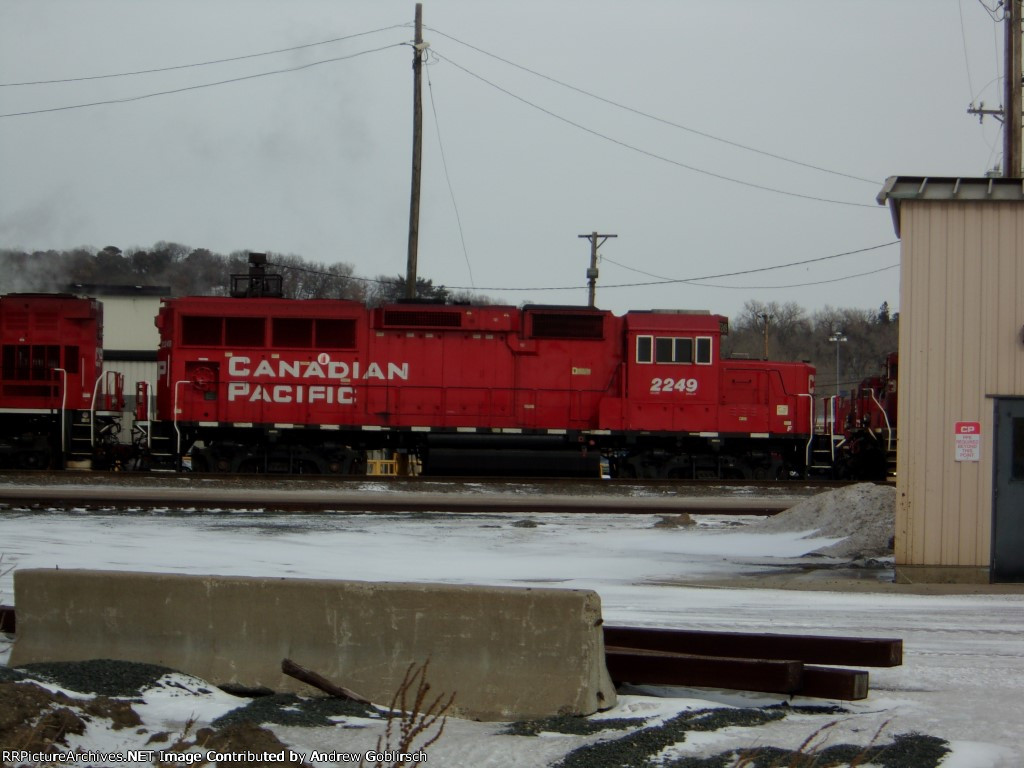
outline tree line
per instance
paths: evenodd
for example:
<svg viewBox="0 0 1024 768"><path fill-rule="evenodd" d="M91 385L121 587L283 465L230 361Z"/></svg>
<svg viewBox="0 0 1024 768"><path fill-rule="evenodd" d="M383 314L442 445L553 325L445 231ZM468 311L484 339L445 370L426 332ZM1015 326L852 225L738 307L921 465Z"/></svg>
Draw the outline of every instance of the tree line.
<svg viewBox="0 0 1024 768"><path fill-rule="evenodd" d="M227 255L162 240L149 249L136 248L123 251L115 246L108 246L98 250L83 248L29 252L11 249L0 249L0 294L16 292L62 292L76 285L133 285L166 286L174 296L199 295L228 295L230 275L248 273L248 251L233 251ZM326 264L308 260L296 255L267 253L270 271L283 275L284 296L289 299L328 298L354 300L373 306L405 297L405 276L378 275L373 278L358 277L351 263ZM450 291L421 277L417 281L418 295L422 298L444 302L457 301L488 302L486 297Z"/></svg>
<svg viewBox="0 0 1024 768"><path fill-rule="evenodd" d="M897 351L899 314L890 312L887 301L876 310L826 307L811 314L794 302L783 303L748 300L739 316L730 319L730 333L723 342L723 355L785 361L808 361L815 365L817 389L820 394L834 394L836 390L845 391L854 387L865 377L878 374L888 353Z"/></svg>
<svg viewBox="0 0 1024 768"><path fill-rule="evenodd" d="M723 341L724 356L785 361L808 361L816 366L818 391L830 395L837 387L846 391L867 376L877 374L887 354L897 350L899 313L890 313L887 303L876 310L830 307L810 313L797 304L748 300L740 314L730 319L730 331ZM172 295L227 295L230 275L248 273L248 251L234 251L226 255L163 240L150 247L124 250L111 245L98 250L86 248L29 252L12 249L0 249L0 294L19 292L63 292L76 285L167 285ZM267 253L271 271L282 274L286 298L330 298L354 300L373 307L405 297L405 276L378 275L372 279L357 276L351 263L324 264L293 255ZM441 302L494 303L486 296L465 292L452 292L424 278L417 279L418 297Z"/></svg>

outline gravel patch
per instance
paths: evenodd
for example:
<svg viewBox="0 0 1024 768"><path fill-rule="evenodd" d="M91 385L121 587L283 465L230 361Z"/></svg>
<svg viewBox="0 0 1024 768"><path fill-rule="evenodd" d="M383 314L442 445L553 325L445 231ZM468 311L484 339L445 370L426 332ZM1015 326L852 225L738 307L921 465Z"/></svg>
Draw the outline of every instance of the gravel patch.
<svg viewBox="0 0 1024 768"><path fill-rule="evenodd" d="M641 726L647 722L646 718L615 718L597 719L575 716L561 716L547 719L513 722L502 733L503 735L526 736L537 736L543 733L556 733L574 735L590 735L607 730L624 730Z"/></svg>
<svg viewBox="0 0 1024 768"><path fill-rule="evenodd" d="M703 709L683 713L672 718L660 725L641 729L622 737L584 746L571 752L556 764L555 768L619 768L624 765L639 768L662 765L652 759L669 746L684 741L688 731L713 731L732 726L757 726L786 717L784 712L758 709Z"/></svg>
<svg viewBox="0 0 1024 768"><path fill-rule="evenodd" d="M640 729L620 738L603 741L576 749L555 764L555 768L712 768L731 768L740 764L746 768L829 768L854 765L872 766L876 768L937 768L949 750L946 741L935 737L917 734L898 735L889 743L864 746L841 744L819 749L809 746L796 750L765 746L753 746L748 750L732 750L709 756L686 756L667 759L660 755L668 747L686 741L686 733L715 731L730 727L754 727L785 718L787 713L779 709L701 709L680 714L657 726Z"/></svg>
<svg viewBox="0 0 1024 768"><path fill-rule="evenodd" d="M381 713L373 707L349 700L329 697L304 698L294 694L274 694L255 699L245 706L233 710L213 721L212 726L219 727L241 723L272 724L291 726L316 727L336 725L336 717L381 718Z"/></svg>
<svg viewBox="0 0 1024 768"><path fill-rule="evenodd" d="M161 678L176 671L165 667L149 664L101 659L75 662L50 662L25 664L21 669L32 677L81 693L89 693L111 697L140 697L144 690L158 686Z"/></svg>

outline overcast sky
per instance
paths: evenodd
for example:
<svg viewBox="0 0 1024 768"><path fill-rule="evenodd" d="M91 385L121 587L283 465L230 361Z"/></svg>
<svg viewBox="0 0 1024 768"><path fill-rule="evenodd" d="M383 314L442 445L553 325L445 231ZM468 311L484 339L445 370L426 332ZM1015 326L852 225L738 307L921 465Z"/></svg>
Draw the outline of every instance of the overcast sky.
<svg viewBox="0 0 1024 768"><path fill-rule="evenodd" d="M747 299L797 302L807 308L898 306L897 244L792 268L686 283L631 287L612 286L706 277L805 261L894 242L890 212L874 201L887 175L979 176L1001 159L999 123L965 114L970 101L1000 106L1002 29L978 0L518 0L426 0L423 13L432 55L424 77L424 148L419 274L445 286L473 288L510 303L585 303L589 244L577 235L595 230L619 236L602 246L597 305L610 309L701 308L735 316ZM318 262L348 262L363 276L404 273L407 253L412 125L412 0L174 0L0 0L0 236L0 247L41 249L115 245L125 250L166 240L225 253L242 249L293 253ZM9 84L136 72L245 56L242 60L133 76L20 86ZM174 92L126 102L11 116L18 113ZM768 157L701 134L826 169L831 173ZM579 93L495 57L593 94ZM296 71L253 77L330 60ZM230 84L179 90L239 78Z"/></svg>

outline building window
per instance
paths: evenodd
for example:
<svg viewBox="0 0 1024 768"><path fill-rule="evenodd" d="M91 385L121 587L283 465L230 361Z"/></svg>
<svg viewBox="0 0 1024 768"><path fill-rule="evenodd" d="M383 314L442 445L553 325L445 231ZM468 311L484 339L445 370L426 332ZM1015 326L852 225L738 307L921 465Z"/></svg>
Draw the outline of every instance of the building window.
<svg viewBox="0 0 1024 768"><path fill-rule="evenodd" d="M1012 471L1011 476L1013 480L1024 480L1024 419L1015 417L1012 421Z"/></svg>

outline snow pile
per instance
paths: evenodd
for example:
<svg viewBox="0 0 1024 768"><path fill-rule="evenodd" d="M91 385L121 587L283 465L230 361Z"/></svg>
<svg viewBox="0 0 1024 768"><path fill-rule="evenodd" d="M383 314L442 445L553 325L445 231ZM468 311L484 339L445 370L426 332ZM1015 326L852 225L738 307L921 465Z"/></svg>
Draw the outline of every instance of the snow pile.
<svg viewBox="0 0 1024 768"><path fill-rule="evenodd" d="M818 537L839 538L843 540L809 553L850 560L884 557L893 554L895 503L895 491L893 487L864 483L816 495L775 516L751 525L749 529L767 533L777 533L807 531L806 538Z"/></svg>

